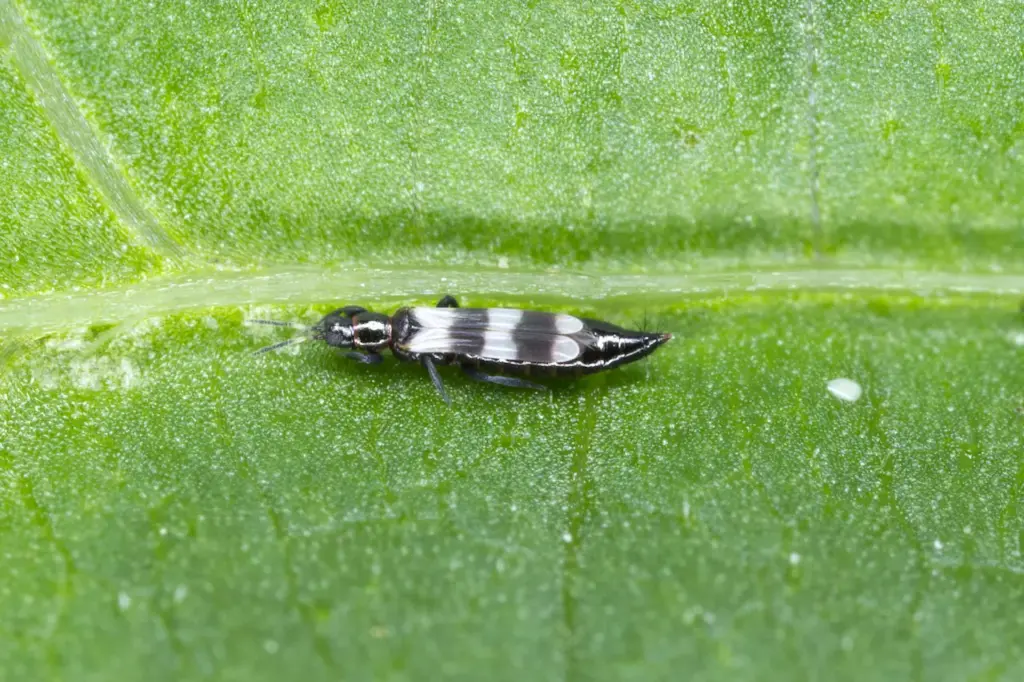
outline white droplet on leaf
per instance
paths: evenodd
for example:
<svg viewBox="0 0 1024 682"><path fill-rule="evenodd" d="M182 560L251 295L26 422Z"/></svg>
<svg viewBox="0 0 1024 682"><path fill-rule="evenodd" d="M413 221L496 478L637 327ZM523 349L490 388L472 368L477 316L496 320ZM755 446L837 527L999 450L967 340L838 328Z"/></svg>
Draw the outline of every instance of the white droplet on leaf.
<svg viewBox="0 0 1024 682"><path fill-rule="evenodd" d="M836 378L828 382L827 387L830 393L838 399L848 402L855 402L862 396L862 388L859 383L847 378Z"/></svg>

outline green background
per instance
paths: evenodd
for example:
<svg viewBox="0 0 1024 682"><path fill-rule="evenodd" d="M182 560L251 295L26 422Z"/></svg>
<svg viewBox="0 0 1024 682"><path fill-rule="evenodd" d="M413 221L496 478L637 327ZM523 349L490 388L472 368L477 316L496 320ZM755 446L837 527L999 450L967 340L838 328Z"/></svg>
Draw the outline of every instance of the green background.
<svg viewBox="0 0 1024 682"><path fill-rule="evenodd" d="M987 1L595 2L175 2L0 0L0 679L372 679L1015 680L1024 676L1024 251L1024 4ZM448 292L473 305L518 305L571 312L674 332L676 339L645 362L534 394L475 384L446 371L450 409L415 365L354 366L317 345L253 359L249 352L287 333L242 325L247 316L310 322L341 303L381 309L432 302ZM825 388L837 376L858 380L864 397L844 404Z"/></svg>

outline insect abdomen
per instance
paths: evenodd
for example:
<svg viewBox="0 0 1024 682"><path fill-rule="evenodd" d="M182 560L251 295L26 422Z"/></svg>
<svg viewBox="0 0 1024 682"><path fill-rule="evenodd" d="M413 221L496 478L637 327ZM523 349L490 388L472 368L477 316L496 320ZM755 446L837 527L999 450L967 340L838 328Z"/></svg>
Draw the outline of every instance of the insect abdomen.
<svg viewBox="0 0 1024 682"><path fill-rule="evenodd" d="M421 355L429 355L438 361L450 364L472 364L509 373L575 375L600 371L644 357L668 339L667 335L629 331L600 321L582 319L567 315L509 309L466 309L412 308L395 317L396 352L411 359Z"/></svg>

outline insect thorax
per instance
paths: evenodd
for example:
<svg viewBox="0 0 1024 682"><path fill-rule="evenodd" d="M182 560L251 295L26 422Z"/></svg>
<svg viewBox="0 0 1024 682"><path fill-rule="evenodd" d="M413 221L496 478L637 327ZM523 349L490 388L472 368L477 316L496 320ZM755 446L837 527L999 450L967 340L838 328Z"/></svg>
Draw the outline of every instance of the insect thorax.
<svg viewBox="0 0 1024 682"><path fill-rule="evenodd" d="M382 350L388 347L390 343L392 330L390 317L382 314L367 311L359 313L352 318L355 348L374 352Z"/></svg>

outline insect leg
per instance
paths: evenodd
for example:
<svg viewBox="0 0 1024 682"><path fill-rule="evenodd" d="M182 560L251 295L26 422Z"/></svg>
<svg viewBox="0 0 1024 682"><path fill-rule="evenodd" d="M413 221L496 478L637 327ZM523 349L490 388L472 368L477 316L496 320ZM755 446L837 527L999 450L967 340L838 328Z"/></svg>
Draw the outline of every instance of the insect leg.
<svg viewBox="0 0 1024 682"><path fill-rule="evenodd" d="M438 301L436 307L441 308L458 308L459 306L457 301L452 295L446 295Z"/></svg>
<svg viewBox="0 0 1024 682"><path fill-rule="evenodd" d="M383 360L383 356L378 353L362 353L353 351L342 354L346 357L364 364L380 364Z"/></svg>
<svg viewBox="0 0 1024 682"><path fill-rule="evenodd" d="M481 372L473 367L463 366L464 373L471 378L478 381L511 387L524 388L528 388L538 390L547 390L546 386L527 381L519 378L496 375L489 375Z"/></svg>
<svg viewBox="0 0 1024 682"><path fill-rule="evenodd" d="M428 355L423 355L421 358L421 362L428 372L434 385L440 394L442 398L447 404L451 404L450 400L447 395L440 376L434 363L432 358Z"/></svg>

